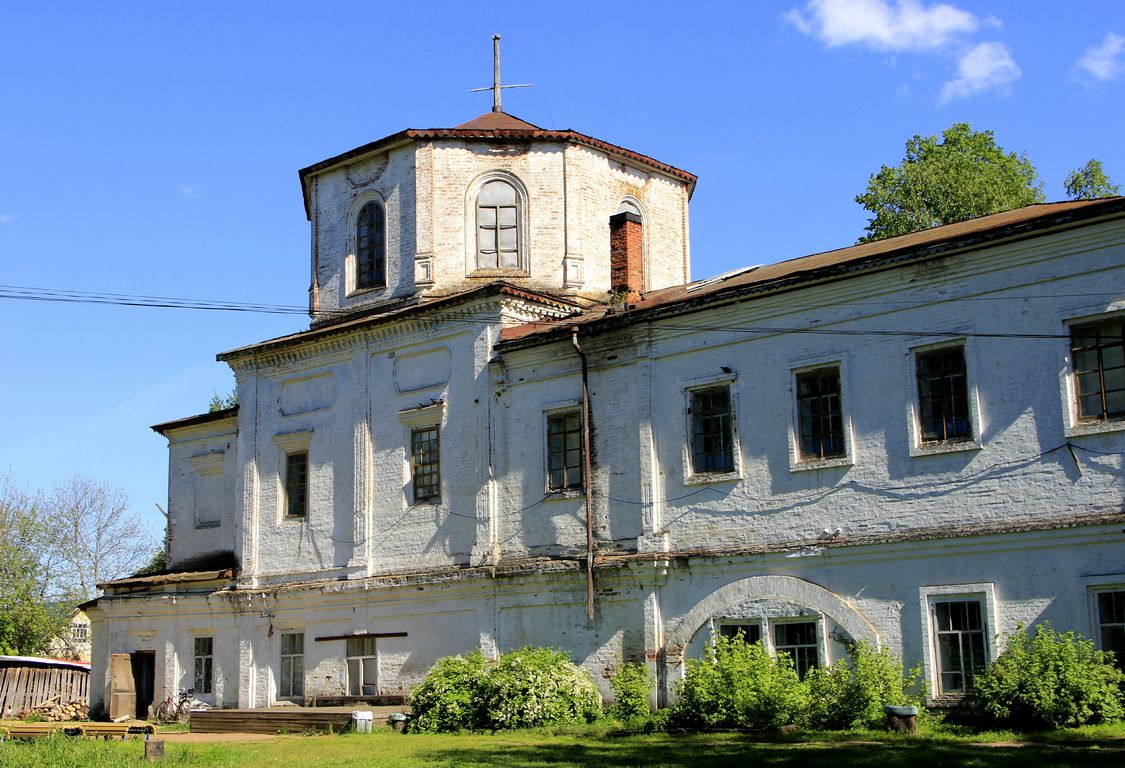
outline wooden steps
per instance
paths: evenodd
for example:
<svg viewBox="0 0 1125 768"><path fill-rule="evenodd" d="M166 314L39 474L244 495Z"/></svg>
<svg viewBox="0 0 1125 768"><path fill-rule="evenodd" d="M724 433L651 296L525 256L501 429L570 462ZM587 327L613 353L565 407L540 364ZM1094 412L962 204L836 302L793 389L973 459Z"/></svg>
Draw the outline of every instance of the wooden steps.
<svg viewBox="0 0 1125 768"><path fill-rule="evenodd" d="M351 710L343 711L324 709L296 708L287 709L227 710L216 709L192 711L189 720L189 730L196 733L257 733L261 734L300 733L313 731L338 733L351 728L352 722ZM376 722L387 720L385 714L382 718L376 717Z"/></svg>
<svg viewBox="0 0 1125 768"><path fill-rule="evenodd" d="M121 723L103 722L59 722L13 723L0 726L0 734L7 738L29 738L49 735L57 732L73 736L101 737L106 738L124 738L129 735L151 735L155 733L155 727L147 722L139 721L130 721Z"/></svg>

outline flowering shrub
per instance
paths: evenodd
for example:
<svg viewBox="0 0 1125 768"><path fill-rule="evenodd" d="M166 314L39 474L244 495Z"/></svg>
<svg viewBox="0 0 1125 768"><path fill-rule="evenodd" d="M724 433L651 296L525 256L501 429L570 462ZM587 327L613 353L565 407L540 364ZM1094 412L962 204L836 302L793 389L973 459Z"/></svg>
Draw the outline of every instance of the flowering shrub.
<svg viewBox="0 0 1125 768"><path fill-rule="evenodd" d="M481 681L479 692L483 725L494 730L533 727L556 724L589 722L601 715L601 698L596 686L588 674L574 665L565 653L545 648L526 647L501 656Z"/></svg>
<svg viewBox="0 0 1125 768"><path fill-rule="evenodd" d="M799 722L809 705L809 688L800 680L787 653L773 658L761 643L750 644L739 638L728 638L719 636L708 649L704 658L687 660L686 675L678 690L680 700L674 719L679 724L690 726L721 727L771 728Z"/></svg>
<svg viewBox="0 0 1125 768"><path fill-rule="evenodd" d="M439 660L422 683L413 690L411 700L412 718L410 730L417 732L453 731L463 729L510 729L587 722L595 719L601 714L601 698L596 686L588 674L574 665L566 654L552 649L527 647L501 656L495 663L486 663L480 651Z"/></svg>
<svg viewBox="0 0 1125 768"><path fill-rule="evenodd" d="M1015 728L1048 728L1071 727L1120 719L1125 715L1125 697L1122 692L1125 675L1113 665L1111 655L1095 649L1092 642L1072 632L1059 634L1047 624L1037 626L1034 635L1028 635L1021 626L1007 640L1007 649L976 680L978 703L986 715Z"/></svg>

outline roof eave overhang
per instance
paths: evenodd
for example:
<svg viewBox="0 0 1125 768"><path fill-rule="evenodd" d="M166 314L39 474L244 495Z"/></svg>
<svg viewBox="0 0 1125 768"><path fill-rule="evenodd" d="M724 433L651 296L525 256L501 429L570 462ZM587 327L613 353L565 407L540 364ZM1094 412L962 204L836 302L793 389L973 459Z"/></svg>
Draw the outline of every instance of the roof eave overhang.
<svg viewBox="0 0 1125 768"><path fill-rule="evenodd" d="M318 341L330 337L375 327L397 321L409 319L493 295L499 296L506 295L552 306L562 310L581 311L579 305L561 299L532 292L504 282L497 281L463 292L421 303L413 304L387 313L348 319L338 323L321 326L292 335L231 350L218 354L216 360L230 364L235 361L261 353L276 351Z"/></svg>
<svg viewBox="0 0 1125 768"><path fill-rule="evenodd" d="M225 420L229 418L237 418L238 405L232 407L186 417L150 426L152 430L164 436L170 431L177 429L203 425Z"/></svg>

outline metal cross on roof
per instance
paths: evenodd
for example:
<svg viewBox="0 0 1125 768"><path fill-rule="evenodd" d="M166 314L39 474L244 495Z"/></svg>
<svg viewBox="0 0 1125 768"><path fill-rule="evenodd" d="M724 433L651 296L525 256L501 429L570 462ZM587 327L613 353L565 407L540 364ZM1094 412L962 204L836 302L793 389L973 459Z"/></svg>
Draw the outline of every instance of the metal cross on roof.
<svg viewBox="0 0 1125 768"><path fill-rule="evenodd" d="M501 103L501 89L531 87L534 84L523 84L501 85L500 68L500 41L501 37L497 34L492 36L493 44L493 85L489 87L475 88L470 90L470 92L481 92L491 90L493 93L493 101L492 112L502 112Z"/></svg>

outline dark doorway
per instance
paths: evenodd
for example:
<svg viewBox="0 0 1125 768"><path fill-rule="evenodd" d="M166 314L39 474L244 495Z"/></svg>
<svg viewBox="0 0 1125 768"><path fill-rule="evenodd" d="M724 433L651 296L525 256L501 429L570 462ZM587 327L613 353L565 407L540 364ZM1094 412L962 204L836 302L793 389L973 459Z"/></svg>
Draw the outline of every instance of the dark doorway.
<svg viewBox="0 0 1125 768"><path fill-rule="evenodd" d="M149 708L153 704L154 696L155 670L155 651L138 651L130 654L130 659L136 694L136 711L135 715L138 719L145 720L149 715Z"/></svg>

